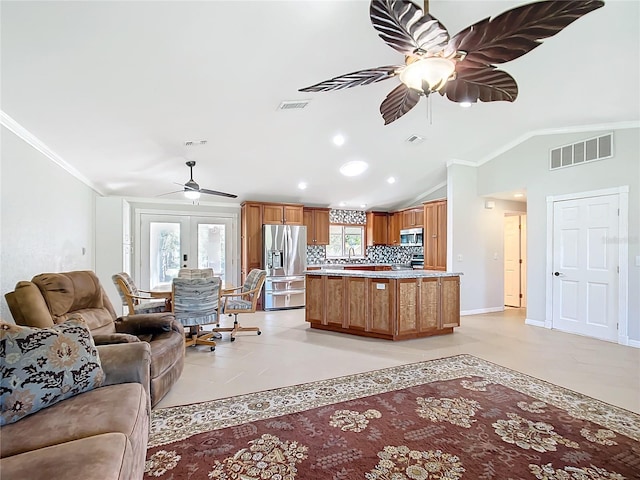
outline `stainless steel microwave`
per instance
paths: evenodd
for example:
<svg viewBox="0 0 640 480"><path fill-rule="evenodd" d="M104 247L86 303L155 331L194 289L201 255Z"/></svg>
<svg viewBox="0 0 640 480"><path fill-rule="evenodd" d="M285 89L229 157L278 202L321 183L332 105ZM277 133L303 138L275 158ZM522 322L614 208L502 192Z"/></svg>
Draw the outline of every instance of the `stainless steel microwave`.
<svg viewBox="0 0 640 480"><path fill-rule="evenodd" d="M423 246L423 228L413 228L411 229L402 229L400 232L400 246Z"/></svg>

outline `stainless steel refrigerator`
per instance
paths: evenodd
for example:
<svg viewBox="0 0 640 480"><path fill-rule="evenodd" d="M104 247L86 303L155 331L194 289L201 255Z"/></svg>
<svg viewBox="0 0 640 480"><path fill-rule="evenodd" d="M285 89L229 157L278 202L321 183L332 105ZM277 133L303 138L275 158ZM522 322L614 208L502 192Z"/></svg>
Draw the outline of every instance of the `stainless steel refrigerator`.
<svg viewBox="0 0 640 480"><path fill-rule="evenodd" d="M273 310L305 307L305 276L303 272L306 268L306 227L289 225L263 225L263 262L267 275L264 288L264 310Z"/></svg>

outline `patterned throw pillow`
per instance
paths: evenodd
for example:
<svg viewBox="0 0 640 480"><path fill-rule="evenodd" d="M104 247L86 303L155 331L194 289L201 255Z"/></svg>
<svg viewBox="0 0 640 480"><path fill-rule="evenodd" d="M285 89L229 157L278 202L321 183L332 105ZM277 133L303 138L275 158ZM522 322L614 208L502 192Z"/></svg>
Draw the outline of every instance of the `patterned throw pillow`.
<svg viewBox="0 0 640 480"><path fill-rule="evenodd" d="M88 328L81 316L74 316L63 323L50 328L43 329L19 326L0 322L0 425L9 424L67 398L100 386L104 381L104 375L97 350Z"/></svg>

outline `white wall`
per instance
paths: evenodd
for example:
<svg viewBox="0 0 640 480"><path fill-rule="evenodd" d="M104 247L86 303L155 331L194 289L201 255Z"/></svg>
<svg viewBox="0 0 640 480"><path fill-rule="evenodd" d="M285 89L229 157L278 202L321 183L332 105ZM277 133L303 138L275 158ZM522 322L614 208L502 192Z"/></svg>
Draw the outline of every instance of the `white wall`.
<svg viewBox="0 0 640 480"><path fill-rule="evenodd" d="M462 315L504 310L504 215L508 212L526 212L526 204L522 202L508 201L482 197L477 194L477 167L454 164L448 167L448 209L450 237L448 271L461 272L461 311ZM490 209L484 207L487 200L494 202L494 207Z"/></svg>
<svg viewBox="0 0 640 480"><path fill-rule="evenodd" d="M533 137L477 168L477 195L487 195L524 188L527 194L528 265L527 280L528 288L527 317L533 320L545 322L547 300L545 294L546 270L546 197L550 196L623 186L629 186L629 238L622 241L627 241L629 252L629 288L628 331L630 339L640 341L640 268L635 265L635 259L640 253L640 162L638 158L640 150L640 128L614 130L614 154L612 158L557 170L549 171L549 149L593 137L610 131L549 135ZM464 196L457 189L463 186L473 187L472 180L467 178L471 173L454 175L456 196ZM461 229L464 222L464 213L459 211L463 218L457 217L453 220ZM459 241L463 243L467 240L454 231L456 247ZM465 235L471 235L471 230L463 230ZM484 260L480 257L477 263L482 264ZM479 226L474 231L483 232ZM453 172L460 170L458 165ZM493 281L486 277L485 282Z"/></svg>
<svg viewBox="0 0 640 480"><path fill-rule="evenodd" d="M0 239L1 251L0 255L1 289L0 318L7 321L12 319L3 294L13 290L19 280L29 280L38 273L90 269L94 268L94 204L95 192L2 126L0 131L1 149L1 172Z"/></svg>

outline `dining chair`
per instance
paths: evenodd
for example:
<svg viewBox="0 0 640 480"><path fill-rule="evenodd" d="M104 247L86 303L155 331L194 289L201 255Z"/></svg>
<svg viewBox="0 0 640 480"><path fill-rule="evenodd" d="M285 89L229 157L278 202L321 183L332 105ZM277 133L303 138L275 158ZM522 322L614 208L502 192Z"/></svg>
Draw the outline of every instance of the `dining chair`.
<svg viewBox="0 0 640 480"><path fill-rule="evenodd" d="M235 341L235 335L240 332L252 331L256 331L258 335L262 335L259 327L244 327L239 324L238 319L238 314L255 313L259 297L266 278L266 270L254 269L249 272L243 285L238 287L226 288L222 291L220 309L220 315L234 315L234 320L233 327L216 327L217 332L231 332L231 341Z"/></svg>
<svg viewBox="0 0 640 480"><path fill-rule="evenodd" d="M171 291L161 292L157 292L142 290L138 288L128 273L123 272L112 275L112 280L122 300L122 305L128 307L128 314L156 313L170 311Z"/></svg>
<svg viewBox="0 0 640 480"><path fill-rule="evenodd" d="M183 278L177 277L172 280L172 307L174 316L184 327L189 329L189 333L185 332L185 347L196 345L210 345L211 352L215 350L216 343L213 339L217 332L203 330L202 325L217 324L219 316L219 305L221 281L220 277L196 278Z"/></svg>
<svg viewBox="0 0 640 480"><path fill-rule="evenodd" d="M180 268L178 274L178 278L208 278L214 276L214 272L212 268L204 268L200 269L196 268Z"/></svg>

